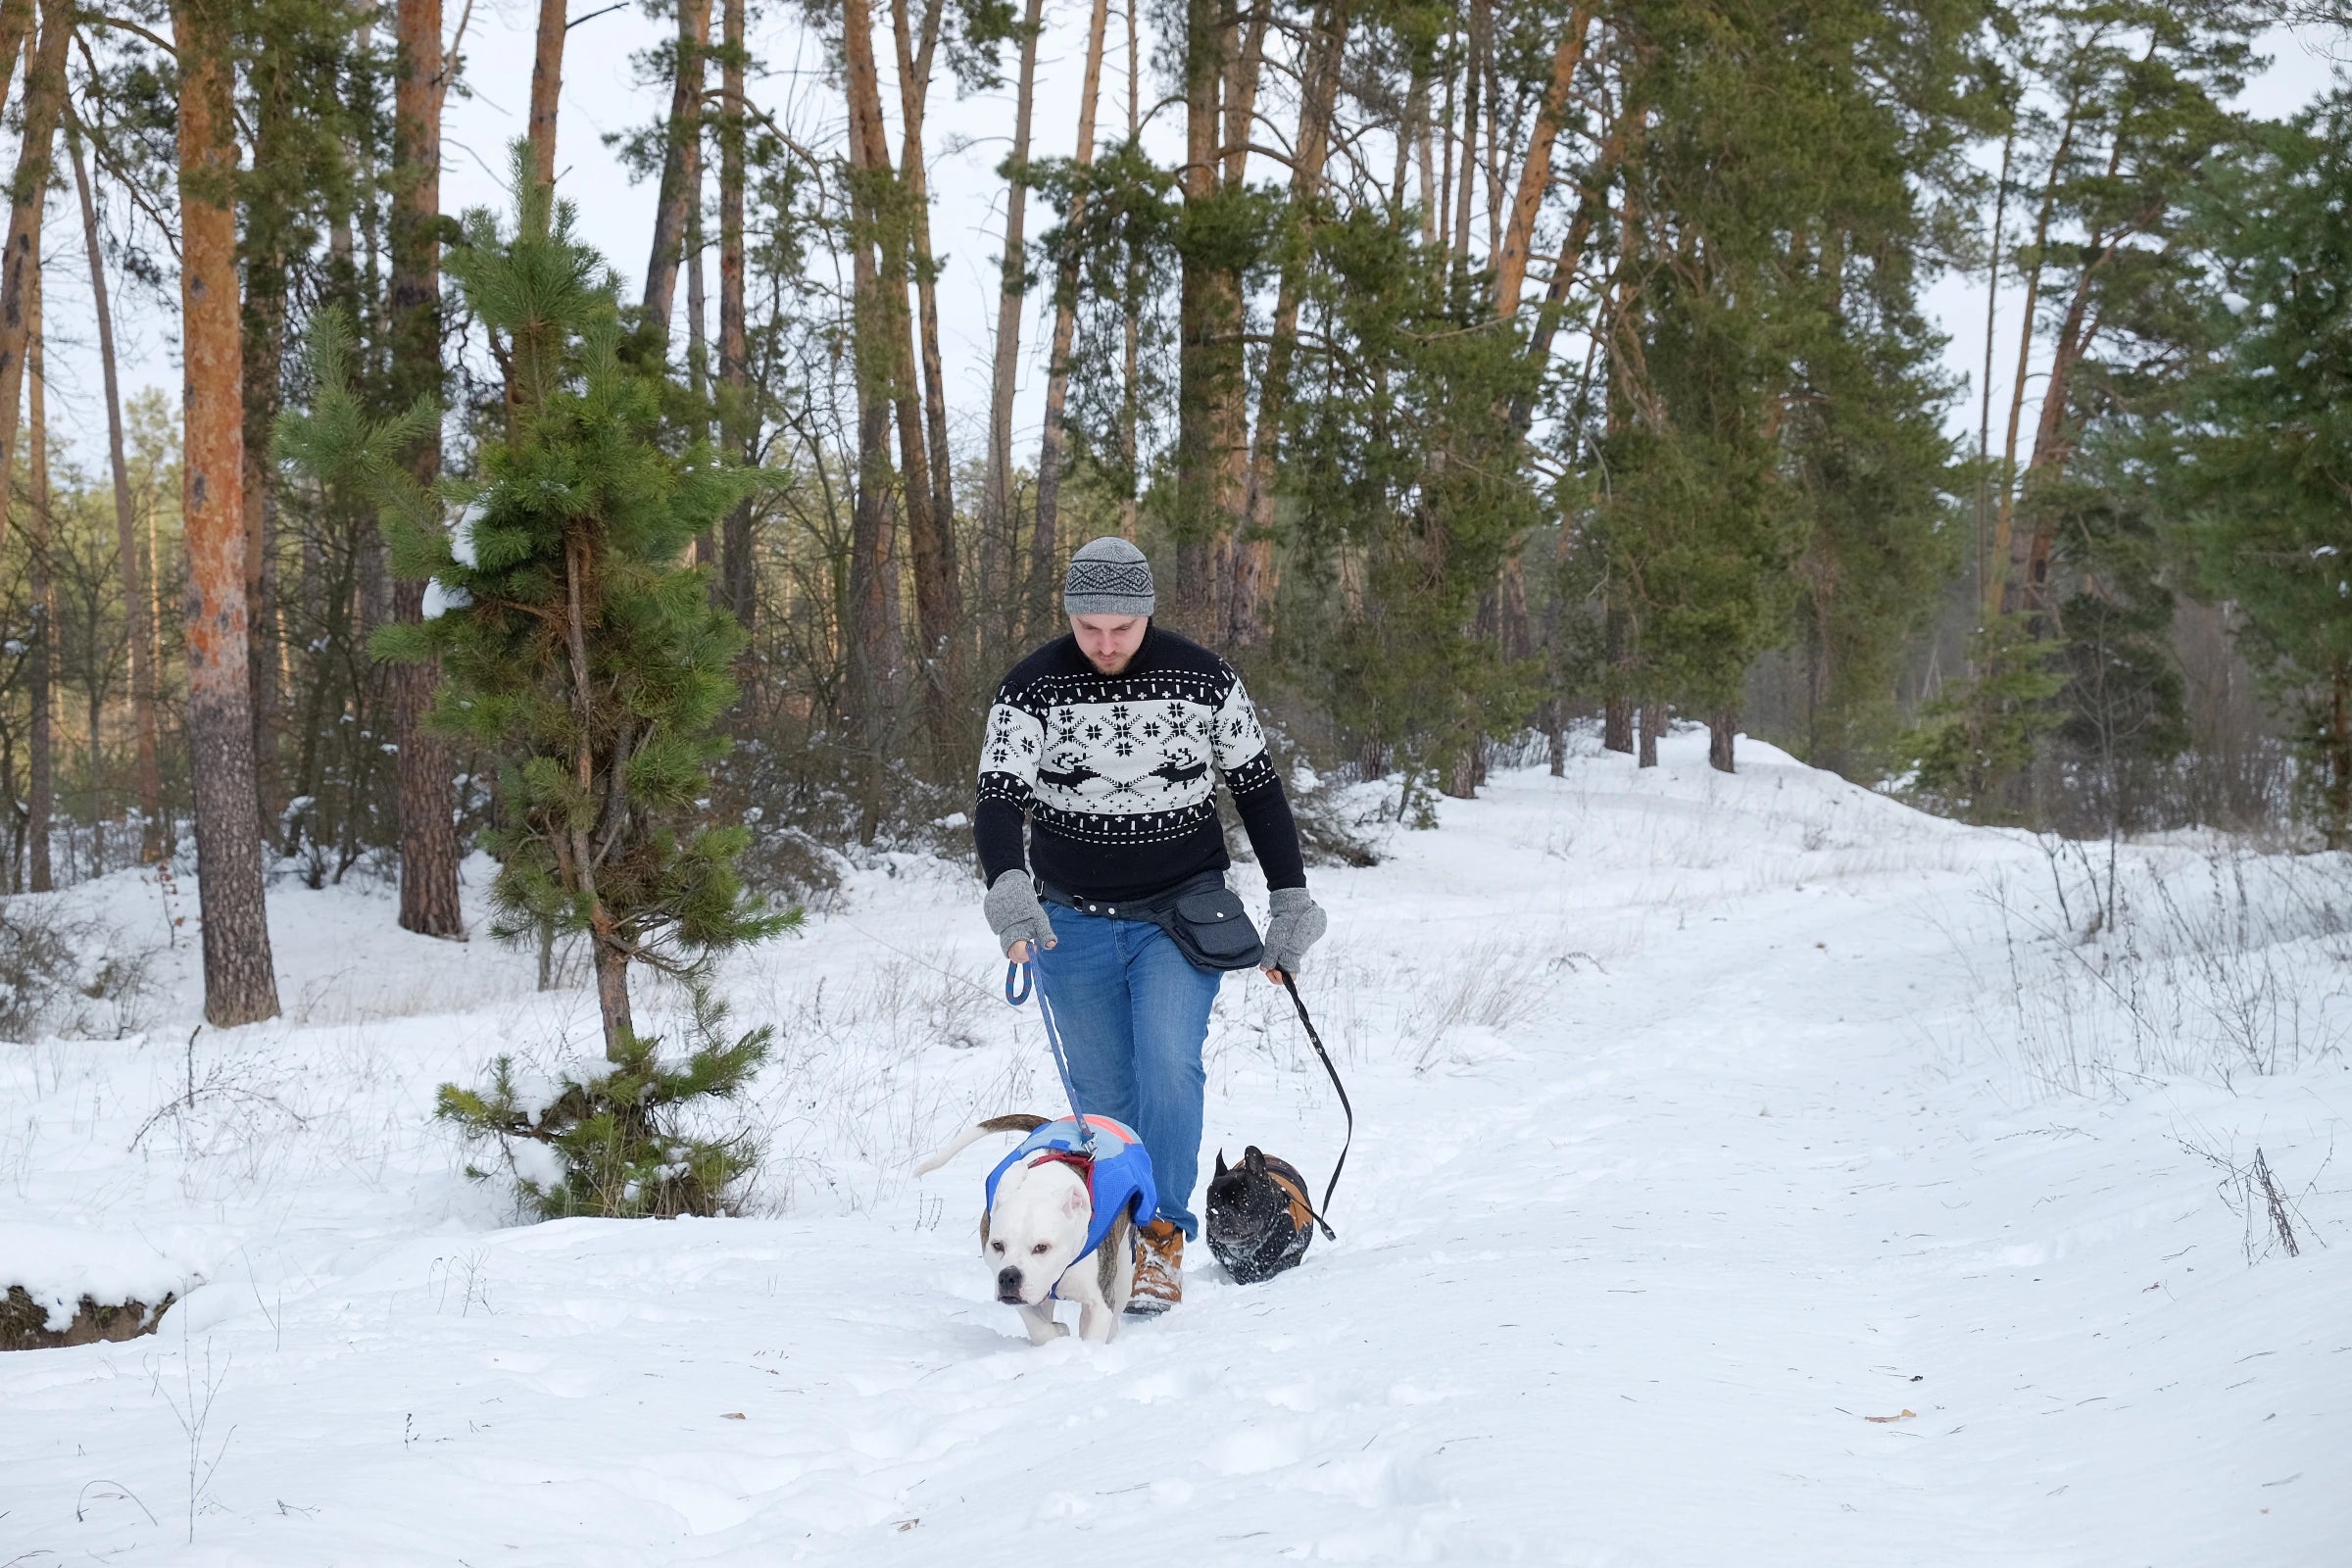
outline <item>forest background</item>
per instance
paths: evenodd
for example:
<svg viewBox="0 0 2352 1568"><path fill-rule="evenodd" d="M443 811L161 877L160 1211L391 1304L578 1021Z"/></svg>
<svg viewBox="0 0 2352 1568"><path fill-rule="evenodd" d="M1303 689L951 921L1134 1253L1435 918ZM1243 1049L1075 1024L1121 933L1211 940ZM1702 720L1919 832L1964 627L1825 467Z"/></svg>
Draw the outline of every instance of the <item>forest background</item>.
<svg viewBox="0 0 2352 1568"><path fill-rule="evenodd" d="M2346 103L2328 66L2344 19L2313 6L1913 3L1044 5L978 0L486 9L259 0L91 10L0 4L17 163L0 308L0 432L15 455L0 544L0 770L10 778L1 885L34 890L201 849L211 1014L230 1023L276 1009L259 906L266 879L397 878L404 926L456 936L458 858L495 825L508 867L564 812L525 764L580 736L467 720L460 622L486 637L476 535L530 549L500 485L552 449L519 364L527 331L481 291L532 242L518 169L549 176L607 264L615 369L644 416L573 435L636 453L673 489L723 465L751 471L674 553L743 639L720 659L735 697L598 728L578 685L583 780L631 778L650 737L709 720L733 743L679 755L668 795L601 795L632 843L750 823L749 845L707 845L755 890L807 898L872 845L962 850L973 738L995 675L1054 625L1059 560L1097 532L1137 536L1160 563L1167 621L1229 652L1273 718L1322 853L1355 853L1312 783L1389 777L1399 817L1587 722L1642 766L1669 723L1703 722L1726 769L1742 731L1950 813L2091 837L2203 825L2340 848L2352 833L2352 514L2346 512ZM558 980L566 930L599 955L644 955L556 854L506 905ZM688 895L735 906L725 880L645 894L668 937L725 938ZM315 440L338 320L351 424L341 449ZM647 686L651 644L598 653L601 692ZM555 379L591 402L600 360L582 347Z"/></svg>

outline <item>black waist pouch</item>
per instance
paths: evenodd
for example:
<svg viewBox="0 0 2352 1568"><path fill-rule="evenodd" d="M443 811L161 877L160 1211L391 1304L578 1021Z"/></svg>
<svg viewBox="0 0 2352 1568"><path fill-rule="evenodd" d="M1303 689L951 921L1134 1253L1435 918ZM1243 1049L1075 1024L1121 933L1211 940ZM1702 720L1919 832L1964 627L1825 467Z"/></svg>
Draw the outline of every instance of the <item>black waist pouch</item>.
<svg viewBox="0 0 2352 1568"><path fill-rule="evenodd" d="M1167 896L1156 919L1189 960L1201 969L1216 971L1245 969L1259 964L1265 953L1262 942L1238 894L1224 885L1221 875L1212 874Z"/></svg>
<svg viewBox="0 0 2352 1568"><path fill-rule="evenodd" d="M1222 873L1209 870L1154 898L1109 906L1083 900L1050 887L1044 889L1045 901L1086 912L1149 920L1161 927L1193 965L1210 971L1241 970L1258 965L1263 959L1264 946L1238 894L1225 885Z"/></svg>

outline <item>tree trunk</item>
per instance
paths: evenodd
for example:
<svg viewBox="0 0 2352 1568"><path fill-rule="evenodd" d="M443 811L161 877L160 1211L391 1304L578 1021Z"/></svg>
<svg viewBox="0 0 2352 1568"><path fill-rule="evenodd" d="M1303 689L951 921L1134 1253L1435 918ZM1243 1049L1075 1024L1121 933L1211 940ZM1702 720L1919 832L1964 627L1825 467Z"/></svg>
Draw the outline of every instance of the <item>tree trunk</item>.
<svg viewBox="0 0 2352 1568"><path fill-rule="evenodd" d="M1430 113L1430 84L1427 71L1416 65L1408 92L1407 107L1408 132L1415 143L1422 242L1425 248L1434 250L1438 244L1441 197L1433 149L1433 133Z"/></svg>
<svg viewBox="0 0 2352 1568"><path fill-rule="evenodd" d="M2329 707L2323 746L2326 766L2323 778L2323 829L2327 848L2339 851L2352 846L2352 666L2339 663L2332 672Z"/></svg>
<svg viewBox="0 0 2352 1568"><path fill-rule="evenodd" d="M1067 240L1057 261L1054 296L1055 317L1051 342L1037 481L1037 514L1032 535L1028 600L1041 627L1054 624L1054 569L1059 555L1058 500L1064 463L1064 440L1070 354L1074 336L1081 257L1076 237L1085 210L1083 195L1074 196L1064 223ZM1081 169L1090 168L1094 158L1102 62L1107 15L1107 0L1094 0L1081 96L1074 162Z"/></svg>
<svg viewBox="0 0 2352 1568"><path fill-rule="evenodd" d="M1615 680L1622 682L1630 658L1630 630L1627 613L1620 605L1604 597L1602 610L1604 656ZM1604 700L1602 746L1605 750L1629 754L1635 751L1635 718L1633 701L1621 689Z"/></svg>
<svg viewBox="0 0 2352 1568"><path fill-rule="evenodd" d="M134 737L134 784L142 820L142 860L152 862L165 854L157 733L155 669L150 643L149 592L144 561L136 533L132 496L127 468L111 309L95 206L76 125L69 120L67 130L83 222L106 404L119 563L122 581Z"/></svg>
<svg viewBox="0 0 2352 1568"><path fill-rule="evenodd" d="M208 1022L226 1028L276 1015L278 1006L262 874L252 748L243 561L241 354L234 202L237 156L232 104L233 19L223 0L179 0L172 9L179 69L177 131L180 213L183 385L183 521L189 580L184 635L189 688L188 734L196 808L200 903Z"/></svg>
<svg viewBox="0 0 2352 1568"><path fill-rule="evenodd" d="M1564 122L1568 98L1583 56L1590 25L1590 13L1581 5L1571 12L1565 31L1553 57L1552 75L1539 111L1511 209L1509 224L1495 264L1495 315L1506 319L1517 314L1531 251L1537 216L1549 185L1553 150ZM1558 266L1573 271L1573 256L1563 253Z"/></svg>
<svg viewBox="0 0 2352 1568"><path fill-rule="evenodd" d="M442 380L438 250L440 120L444 88L440 0L399 0L399 58L395 85L395 139L389 301L394 397L403 406L424 396L439 404ZM465 929L458 889L452 760L446 743L425 724L438 675L433 666L402 663L389 672L398 755L398 786L401 840L401 926L430 936L463 937ZM435 482L441 466L438 423L408 458L411 473L421 486ZM420 620L423 584L404 581L392 589L392 615L403 623Z"/></svg>
<svg viewBox="0 0 2352 1568"><path fill-rule="evenodd" d="M1455 185L1455 135L1456 86L1453 73L1449 67L1445 69L1445 87L1443 105L1438 118L1441 125L1436 237L1442 253L1450 246L1452 231L1452 208ZM1448 40L1453 34L1449 23L1444 36Z"/></svg>
<svg viewBox="0 0 2352 1568"><path fill-rule="evenodd" d="M537 180L552 187L556 179L557 130L562 81L563 60L567 29L567 0L539 0L536 41L529 103L527 128Z"/></svg>
<svg viewBox="0 0 2352 1568"><path fill-rule="evenodd" d="M879 259L870 311L858 324L858 372L871 397L887 398L895 408L902 480L897 499L906 511L907 534L918 556L917 588L925 676L930 675L939 638L953 633L934 622L938 604L924 602L921 553L934 547L931 483L915 369L914 329L906 296L910 263L909 225L897 210L901 194L888 144L881 104L868 0L844 0L845 79L850 101L852 138L861 159L852 176L866 186L864 228L878 241ZM889 562L892 528L887 513L875 537L875 587L884 608L892 604L898 591L895 564ZM926 684L926 712L936 712L941 694ZM886 612L893 638L898 615Z"/></svg>
<svg viewBox="0 0 2352 1568"><path fill-rule="evenodd" d="M1667 716L1664 705L1653 702L1645 702L1639 706L1638 714L1640 730L1638 767L1646 768L1658 765L1657 743L1666 728Z"/></svg>
<svg viewBox="0 0 2352 1568"><path fill-rule="evenodd" d="M11 212L5 251L0 253L0 542L5 540L17 431L24 393L24 368L29 329L28 271L37 254L37 232L44 211L53 156L54 133L64 102L64 59L73 30L74 8L67 0L43 0L39 37L28 53L22 116L25 131L11 190Z"/></svg>
<svg viewBox="0 0 2352 1568"><path fill-rule="evenodd" d="M1225 317L1217 336L1233 345L1227 356L1229 369L1211 382L1216 471L1215 534L1205 562L1209 576L1208 628L1220 635L1231 622L1235 564L1232 558L1242 547L1250 518L1250 430L1245 334L1247 322L1244 270L1238 262L1229 262L1226 281L1215 297ZM1248 14L1248 28L1237 40L1229 39L1228 75L1224 89L1221 192L1238 201L1246 190L1247 169L1272 6L1258 3Z"/></svg>
<svg viewBox="0 0 2352 1568"><path fill-rule="evenodd" d="M918 45L909 28L907 0L891 0L899 67L903 127L901 177L909 216L910 264L917 296L923 412L921 434L909 438L902 423L902 443L911 440L923 448L929 492L921 507L909 506L908 519L918 620L922 636L927 718L934 758L944 769L956 766L968 749L963 738L961 605L955 537L955 507L929 215L923 134L932 63L944 10L944 0L928 0ZM923 471L910 462L906 468L910 489ZM905 384L911 395L913 365L906 364Z"/></svg>
<svg viewBox="0 0 2352 1568"><path fill-rule="evenodd" d="M701 210L703 182L698 161L690 181L684 264L687 285L687 365L689 388L696 408L695 424L696 432L707 440L711 432L704 412L711 409L709 369L708 312L705 271L705 244ZM715 567L719 544L713 528L699 530L693 545L693 563L698 566Z"/></svg>
<svg viewBox="0 0 2352 1568"><path fill-rule="evenodd" d="M1037 55L1042 25L1042 0L1027 0L1023 24L1000 280L979 540L979 588L985 607L983 635L998 625L1018 622L1010 601L1010 564L1015 545L1012 506L1012 426L1026 282L1025 219Z"/></svg>
<svg viewBox="0 0 2352 1568"><path fill-rule="evenodd" d="M721 447L728 459L749 466L756 464L759 420L751 405L745 297L745 235L746 0L723 0L722 118L718 132L720 166L719 210L719 411ZM739 623L749 632L753 622L756 595L752 501L748 496L731 511L722 526L722 597Z"/></svg>
<svg viewBox="0 0 2352 1568"><path fill-rule="evenodd" d="M1708 763L1715 770L1727 773L1735 772L1735 741L1739 719L1737 710L1726 709L1710 711Z"/></svg>
<svg viewBox="0 0 2352 1568"><path fill-rule="evenodd" d="M2044 382L2033 454L2018 487L2022 494L2038 473L2062 467L2068 455L2066 404L2073 375L2095 329L2088 321L2092 279L2114 251L2094 234L2090 248L2099 258L2085 265L2061 323ZM2031 527L2021 535L2011 530L2009 559L2003 580L2003 611L2028 612L2034 636L2046 635L2050 618L2047 592L2048 565L2054 541L2054 514L2047 507L2034 509Z"/></svg>
<svg viewBox="0 0 2352 1568"><path fill-rule="evenodd" d="M1140 387L1139 381L1142 276L1141 258L1136 248L1129 246L1123 285L1123 367L1120 449L1126 488L1120 503L1120 536L1132 542L1137 532L1140 488L1139 460ZM1126 0L1128 143L1140 142L1140 55L1138 31L1137 0Z"/></svg>
<svg viewBox="0 0 2352 1568"><path fill-rule="evenodd" d="M1243 498L1228 495L1231 449L1247 436L1230 422L1239 409L1246 362L1238 328L1242 304L1238 277L1225 258L1194 243L1182 254L1179 292L1179 370L1174 534L1177 551L1175 578L1161 598L1169 620L1187 634L1205 640L1215 637L1222 564ZM1227 97L1236 85L1238 48L1229 12L1213 0L1186 0L1185 73L1188 149L1179 183L1190 225L1205 236L1221 227L1211 218L1213 205L1229 195L1222 177Z"/></svg>
<svg viewBox="0 0 2352 1568"><path fill-rule="evenodd" d="M1284 425L1290 411L1289 385L1298 316L1308 268L1307 239L1315 223L1349 15L1348 0L1324 0L1307 62L1294 154L1291 204L1298 230L1292 238L1282 269L1262 376L1248 485L1247 523L1235 552L1227 635L1237 647L1260 647L1271 639L1273 604L1277 587L1273 525L1277 468Z"/></svg>
<svg viewBox="0 0 2352 1568"><path fill-rule="evenodd" d="M859 841L870 844L878 827L878 756L886 704L895 680L896 619L892 610L890 415L893 325L875 247L881 219L877 203L891 174L882 141L867 0L844 0L845 86L850 122L855 381L858 408L858 470L849 564L845 731L858 770Z"/></svg>
<svg viewBox="0 0 2352 1568"><path fill-rule="evenodd" d="M2031 375L2031 359L2043 265L2058 187L2064 174L2081 110L2080 88L2068 108L2060 140L2050 164L2036 220L2020 332L2019 355L2006 427L2000 502L1994 516L1993 535L1986 558L1996 569L2008 562L2018 485L2017 453L2023 405ZM2006 571L2000 571L1983 585L1984 612L1988 619L2002 611L2010 597L2005 590Z"/></svg>
<svg viewBox="0 0 2352 1568"><path fill-rule="evenodd" d="M597 881L597 858L587 819L574 817L557 851L568 867L567 888L584 903L596 980L607 1059L620 1061L633 1035L633 1017L627 981L630 954L618 935L613 915L602 900ZM590 590L588 549L577 527L568 531L565 544L565 625L569 705L575 734L572 784L581 800L612 799L600 786L596 734L596 694L586 640L586 604ZM602 760L608 785L612 769L624 764L625 738Z"/></svg>
<svg viewBox="0 0 2352 1568"><path fill-rule="evenodd" d="M0 5L0 98L5 98L27 34L33 24L33 0L5 0Z"/></svg>
<svg viewBox="0 0 2352 1568"><path fill-rule="evenodd" d="M35 894L55 889L51 852L54 798L54 693L56 603L51 566L53 539L46 427L40 225L33 228L26 288L27 318L26 361L28 490L28 586L32 626L25 657L29 706L26 837L29 888Z"/></svg>
<svg viewBox="0 0 2352 1568"><path fill-rule="evenodd" d="M286 233L289 218L282 195L271 180L255 183L245 204L243 342L245 574L249 617L248 662L254 721L258 814L265 844L276 838L281 800L277 746L279 696L276 665L274 538L276 512L273 425L278 412L286 316ZM281 158L290 110L282 52L264 50L253 64L256 169L274 169Z"/></svg>
<svg viewBox="0 0 2352 1568"><path fill-rule="evenodd" d="M1470 0L1463 75L1463 113L1461 117L1461 160L1458 172L1459 187L1453 210L1454 233L1452 252L1457 268L1466 272L1469 267L1469 236L1478 156L1481 104L1481 63L1486 50L1491 24L1488 0Z"/></svg>
<svg viewBox="0 0 2352 1568"><path fill-rule="evenodd" d="M643 298L643 317L666 336L672 317L676 284L687 228L689 195L699 187L701 117L711 0L679 0L677 43L664 157Z"/></svg>

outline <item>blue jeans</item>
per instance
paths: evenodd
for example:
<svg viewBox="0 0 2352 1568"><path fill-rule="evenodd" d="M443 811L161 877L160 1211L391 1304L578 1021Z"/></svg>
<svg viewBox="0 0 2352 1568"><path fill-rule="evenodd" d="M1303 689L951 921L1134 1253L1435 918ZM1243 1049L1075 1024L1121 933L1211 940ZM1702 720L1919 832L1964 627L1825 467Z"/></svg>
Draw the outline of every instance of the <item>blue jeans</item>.
<svg viewBox="0 0 2352 1568"><path fill-rule="evenodd" d="M1058 943L1038 952L1038 975L1061 1034L1080 1111L1110 1116L1136 1130L1150 1155L1159 1198L1158 1216L1178 1224L1188 1239L1198 1237L1198 1223L1190 1205L1198 1172L1204 1101L1203 1043L1222 973L1196 968L1154 923L1095 915L1054 904L1048 912Z"/></svg>

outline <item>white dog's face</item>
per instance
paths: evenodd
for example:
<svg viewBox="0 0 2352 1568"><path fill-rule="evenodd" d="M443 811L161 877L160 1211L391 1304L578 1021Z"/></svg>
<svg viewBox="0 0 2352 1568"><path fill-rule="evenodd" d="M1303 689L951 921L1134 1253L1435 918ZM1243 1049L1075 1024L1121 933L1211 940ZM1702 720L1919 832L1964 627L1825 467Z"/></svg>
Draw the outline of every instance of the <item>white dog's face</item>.
<svg viewBox="0 0 2352 1568"><path fill-rule="evenodd" d="M1001 1303L1034 1305L1041 1303L1083 1250L1091 1218L1091 1198L1086 1181L1072 1165L1056 1161L1041 1164L1023 1160L1000 1178L995 1203L984 1223L984 1256L994 1274L997 1298Z"/></svg>

